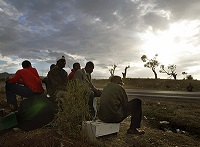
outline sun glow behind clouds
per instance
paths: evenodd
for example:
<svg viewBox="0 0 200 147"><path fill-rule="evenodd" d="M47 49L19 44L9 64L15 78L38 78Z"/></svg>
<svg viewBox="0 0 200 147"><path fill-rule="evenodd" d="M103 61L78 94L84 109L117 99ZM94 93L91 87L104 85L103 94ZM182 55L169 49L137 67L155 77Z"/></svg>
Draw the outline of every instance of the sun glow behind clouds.
<svg viewBox="0 0 200 147"><path fill-rule="evenodd" d="M199 26L199 21L183 21L181 22L175 23L170 25L169 29L164 31L153 31L151 27L142 35L142 38L144 42L144 44L142 47L143 50L145 55L150 58L153 58L155 54L158 54L158 61L162 64L175 64L176 60L178 59L180 55L192 53L196 50L194 37L199 33L198 24Z"/></svg>

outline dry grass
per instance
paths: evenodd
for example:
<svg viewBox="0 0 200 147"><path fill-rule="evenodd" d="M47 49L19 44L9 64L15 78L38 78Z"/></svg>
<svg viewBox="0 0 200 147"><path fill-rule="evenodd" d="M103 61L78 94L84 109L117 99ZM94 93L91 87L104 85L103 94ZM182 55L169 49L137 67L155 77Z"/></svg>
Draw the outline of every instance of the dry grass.
<svg viewBox="0 0 200 147"><path fill-rule="evenodd" d="M53 129L45 128L36 130L29 132L25 132L21 131L17 132L13 132L13 130L9 130L5 133L1 134L0 140L0 144L6 146L10 145L21 146L25 145L36 146L61 146L62 144L66 146L103 146L110 147L114 146L119 147L155 147L159 146L166 147L172 146L183 147L195 147L199 146L200 138L199 133L200 135L200 101L189 101L166 99L167 100L162 99L142 98L143 104L143 112L142 127L145 131L145 135L139 136L130 135L125 132L129 127L130 122L130 118L125 119L120 126L120 132L116 135L111 135L98 138L95 143L91 144L84 140L84 138L78 137L81 133L80 132L80 122L84 119L86 114L80 113L80 109L84 112L86 112L87 107L85 104L85 100L81 99L83 96L81 91L76 91L80 89L74 89L72 84L71 90L74 90L74 92L69 92L62 96L64 100L64 107L65 111L61 111L61 114L57 120L58 130L62 131L63 137L58 135ZM129 81L125 81L126 87L131 88L146 89L147 85L152 87L147 89L153 89L166 90L171 90L166 86L178 88L174 90L180 90L184 87L190 82L195 86L195 91L199 91L199 81L187 81L161 80L157 80L147 79L147 81L139 79L126 79ZM97 87L101 87L105 86L108 82L108 80L95 80L94 83ZM1 107L3 106L2 104L5 103L5 91L1 89ZM166 125L158 123L161 121L167 121L170 123ZM81 101L77 103L73 100L78 97L79 97ZM72 118L77 115L76 119L69 120ZM85 107L79 109L83 104ZM70 120L73 124L68 124ZM75 139L70 139L70 135ZM17 140L13 143L12 145L13 140ZM44 136L50 136L45 138ZM41 142L41 144L37 143Z"/></svg>

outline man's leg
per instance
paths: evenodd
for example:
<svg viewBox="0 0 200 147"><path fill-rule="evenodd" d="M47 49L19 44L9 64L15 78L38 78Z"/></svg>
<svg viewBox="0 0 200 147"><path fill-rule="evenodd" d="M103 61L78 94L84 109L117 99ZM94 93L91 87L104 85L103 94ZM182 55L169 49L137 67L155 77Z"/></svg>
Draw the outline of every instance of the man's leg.
<svg viewBox="0 0 200 147"><path fill-rule="evenodd" d="M141 128L140 127L142 116L142 109L141 104L142 106L142 101L140 99L136 98L137 99L132 99L132 100L128 102L128 105L126 109L125 108L124 117L125 118L130 115L131 115L131 122L130 127L127 132L127 133L132 134L144 134L144 131L138 131L137 128Z"/></svg>
<svg viewBox="0 0 200 147"><path fill-rule="evenodd" d="M142 106L142 101L140 99L136 98L137 99L132 99L129 103L128 101L128 106L129 110L131 113L131 121L130 128L140 128L141 121L142 117L142 109L141 104Z"/></svg>
<svg viewBox="0 0 200 147"><path fill-rule="evenodd" d="M89 91L89 101L88 102L90 114L92 118L95 116L95 110L93 106L93 103L95 96L93 91Z"/></svg>
<svg viewBox="0 0 200 147"><path fill-rule="evenodd" d="M12 83L9 83L7 82L5 87L6 91L6 93L7 103L10 104L14 105L14 107L17 107L17 104L16 95L19 95L25 97L29 97L33 95L33 92L26 86L21 85Z"/></svg>

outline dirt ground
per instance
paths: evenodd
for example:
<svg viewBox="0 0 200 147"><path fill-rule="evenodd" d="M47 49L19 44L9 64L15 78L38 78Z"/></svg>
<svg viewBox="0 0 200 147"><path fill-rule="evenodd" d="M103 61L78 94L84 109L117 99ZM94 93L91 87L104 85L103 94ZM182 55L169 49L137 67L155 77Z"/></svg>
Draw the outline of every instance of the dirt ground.
<svg viewBox="0 0 200 147"><path fill-rule="evenodd" d="M171 146L177 147L181 146L188 147L195 146L199 146L200 140L192 136L185 134L181 134L164 131L157 129L153 128L148 122L152 119L145 116L142 121L142 128L146 131L145 135L137 136L126 134L126 131L129 126L130 122L130 118L128 118L120 124L120 132L116 135L111 135L99 138L96 141L96 143L92 143L87 141L82 141L82 139L74 139L67 137L63 137L57 133L53 128L47 127L42 128L27 132L17 128L13 128L0 132L0 146L5 147L23 147L21 146L28 147L44 147L44 146L48 147L50 146L55 147L59 146L64 147L64 146L69 147L79 147L102 146L106 146L110 147L114 146L121 147L149 147L162 146L166 147ZM5 99L5 91L1 89L0 94L0 108L8 109Z"/></svg>

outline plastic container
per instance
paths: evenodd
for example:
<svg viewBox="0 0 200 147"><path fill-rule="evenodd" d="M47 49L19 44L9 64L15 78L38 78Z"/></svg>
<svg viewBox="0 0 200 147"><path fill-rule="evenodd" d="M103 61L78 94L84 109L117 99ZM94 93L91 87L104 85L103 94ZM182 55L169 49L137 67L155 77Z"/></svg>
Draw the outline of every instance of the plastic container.
<svg viewBox="0 0 200 147"><path fill-rule="evenodd" d="M16 116L17 115L13 112L11 112L11 113L3 117L0 117L0 131L3 130L4 130L17 126L18 124Z"/></svg>

